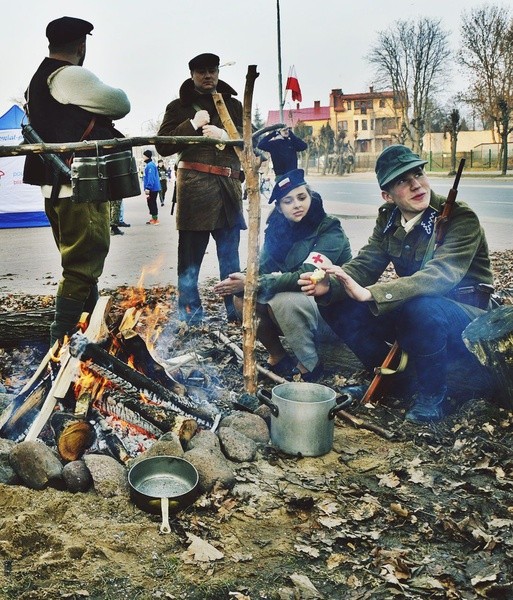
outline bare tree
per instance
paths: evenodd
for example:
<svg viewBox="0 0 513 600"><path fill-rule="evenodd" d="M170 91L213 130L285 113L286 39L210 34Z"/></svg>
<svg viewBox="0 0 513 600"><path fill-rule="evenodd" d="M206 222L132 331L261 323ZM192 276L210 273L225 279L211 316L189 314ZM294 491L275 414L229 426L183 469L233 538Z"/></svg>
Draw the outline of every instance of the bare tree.
<svg viewBox="0 0 513 600"><path fill-rule="evenodd" d="M367 58L375 67L375 82L385 88L392 89L395 94L395 104L402 117L402 137L405 141L410 141L415 151L422 152L423 142L429 105L444 79L450 52L448 42L448 33L441 28L440 21L428 18L419 18L416 22L400 20L385 30L378 33L378 41L371 50Z"/></svg>
<svg viewBox="0 0 513 600"><path fill-rule="evenodd" d="M451 170L448 175L456 175L456 156L458 135L461 129L462 122L461 121L459 109L455 108L452 109L447 117L446 123L444 127L444 134L449 134L451 146Z"/></svg>
<svg viewBox="0 0 513 600"><path fill-rule="evenodd" d="M495 5L490 5L473 9L463 14L461 29L461 48L459 54L459 61L467 70L470 76L470 85L465 96L467 102L478 110L484 117L492 120L501 139L502 175L507 174L508 154L508 136L513 130L513 22L509 9Z"/></svg>

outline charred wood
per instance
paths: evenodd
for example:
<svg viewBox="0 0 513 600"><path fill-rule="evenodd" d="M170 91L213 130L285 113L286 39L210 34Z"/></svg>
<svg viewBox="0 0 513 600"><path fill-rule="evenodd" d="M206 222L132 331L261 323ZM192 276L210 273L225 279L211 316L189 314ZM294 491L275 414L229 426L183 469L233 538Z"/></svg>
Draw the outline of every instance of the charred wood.
<svg viewBox="0 0 513 600"><path fill-rule="evenodd" d="M70 353L82 361L91 361L88 367L95 371L99 366L105 374L105 370L117 377L117 382L121 378L138 390L147 393L151 401L155 398L156 402L167 402L170 408L180 414L194 418L200 425L212 428L217 424L220 416L212 407L199 406L188 397L184 395L179 395L134 369L116 357L112 355L99 345L91 342L81 334L77 333L73 335L70 341Z"/></svg>

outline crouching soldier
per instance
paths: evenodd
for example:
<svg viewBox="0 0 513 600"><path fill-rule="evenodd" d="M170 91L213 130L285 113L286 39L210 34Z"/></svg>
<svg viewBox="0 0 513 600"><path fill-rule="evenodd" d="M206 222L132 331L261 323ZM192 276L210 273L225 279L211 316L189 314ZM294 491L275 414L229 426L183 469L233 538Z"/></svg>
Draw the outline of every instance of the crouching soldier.
<svg viewBox="0 0 513 600"><path fill-rule="evenodd" d="M469 323L487 309L492 281L492 275L486 239L476 214L464 203L456 203L446 227L442 245L433 245L436 218L440 215L445 199L432 191L423 167L427 163L404 145L394 145L385 149L377 160L376 173L383 200L373 232L368 242L354 259L340 267L326 268L327 275L320 283L313 283L305 274L299 281L302 291L316 298L322 317L369 370L380 366L394 341L408 354L410 368L414 368L416 376L412 404L404 417L412 422L439 421L446 413L448 360L455 358L462 362L475 379L475 391L489 390L490 380L488 372L466 348L462 340L462 332ZM377 281L391 261L398 277L387 281Z"/></svg>

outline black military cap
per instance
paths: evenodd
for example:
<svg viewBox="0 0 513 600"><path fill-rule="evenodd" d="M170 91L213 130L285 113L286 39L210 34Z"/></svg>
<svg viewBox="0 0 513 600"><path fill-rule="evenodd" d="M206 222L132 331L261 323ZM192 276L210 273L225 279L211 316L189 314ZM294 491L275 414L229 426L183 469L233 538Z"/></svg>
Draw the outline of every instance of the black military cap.
<svg viewBox="0 0 513 600"><path fill-rule="evenodd" d="M94 27L91 23L81 19L65 16L51 22L47 25L46 32L46 36L51 44L55 45L64 44L77 40L88 34L90 34Z"/></svg>
<svg viewBox="0 0 513 600"><path fill-rule="evenodd" d="M195 57L189 61L188 65L190 70L192 71L200 68L219 67L220 59L217 55L209 53L204 53Z"/></svg>

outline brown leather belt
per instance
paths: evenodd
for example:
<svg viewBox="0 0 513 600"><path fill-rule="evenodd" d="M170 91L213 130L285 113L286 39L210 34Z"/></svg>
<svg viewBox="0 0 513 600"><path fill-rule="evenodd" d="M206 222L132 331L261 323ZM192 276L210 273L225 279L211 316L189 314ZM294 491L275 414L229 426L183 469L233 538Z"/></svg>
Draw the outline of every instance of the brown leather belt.
<svg viewBox="0 0 513 600"><path fill-rule="evenodd" d="M243 173L242 171L233 169L229 167L218 166L201 163L194 162L180 161L178 164L178 169L186 169L228 177L242 181Z"/></svg>

